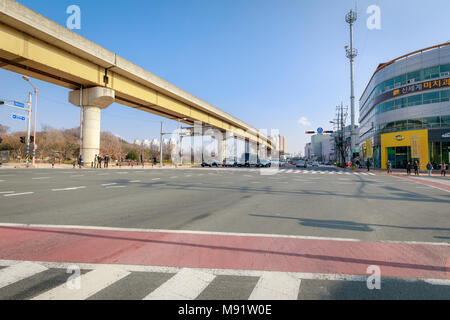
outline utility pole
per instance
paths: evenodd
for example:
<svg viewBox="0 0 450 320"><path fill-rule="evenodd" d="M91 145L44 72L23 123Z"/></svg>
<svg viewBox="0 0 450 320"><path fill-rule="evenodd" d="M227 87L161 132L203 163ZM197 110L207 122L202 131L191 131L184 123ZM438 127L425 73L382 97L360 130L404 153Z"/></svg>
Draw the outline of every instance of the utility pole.
<svg viewBox="0 0 450 320"><path fill-rule="evenodd" d="M347 57L350 61L350 74L351 94L350 99L351 105L350 103L351 109L351 159L353 162L353 151L355 148L356 143L355 130L355 107L354 102L355 98L354 93L354 58L358 55L357 50L353 48L353 24L357 19L357 15L356 8L355 6L355 11L352 10L346 15L345 20L349 24L350 28L350 48L347 46L345 46L346 54Z"/></svg>
<svg viewBox="0 0 450 320"><path fill-rule="evenodd" d="M29 92L28 112L27 129L27 145L26 158L27 156L26 164L27 168L29 167L29 163L30 147L30 137L31 119L31 108L32 98L32 94L33 93Z"/></svg>
<svg viewBox="0 0 450 320"><path fill-rule="evenodd" d="M163 157L163 121L161 121L161 125L160 138L160 168L162 168L163 164L162 165Z"/></svg>

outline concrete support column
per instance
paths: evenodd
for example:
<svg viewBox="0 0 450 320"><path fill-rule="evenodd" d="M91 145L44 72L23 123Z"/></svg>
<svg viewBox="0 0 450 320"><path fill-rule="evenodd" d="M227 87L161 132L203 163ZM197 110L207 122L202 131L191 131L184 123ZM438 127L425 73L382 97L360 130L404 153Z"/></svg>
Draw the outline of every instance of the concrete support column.
<svg viewBox="0 0 450 320"><path fill-rule="evenodd" d="M114 90L107 88L97 87L87 89L77 90L69 92L69 102L82 108L83 117L82 132L82 143L81 154L85 164L89 164L94 161L94 157L100 153L100 139L101 117L101 110L106 108L114 102L115 96Z"/></svg>

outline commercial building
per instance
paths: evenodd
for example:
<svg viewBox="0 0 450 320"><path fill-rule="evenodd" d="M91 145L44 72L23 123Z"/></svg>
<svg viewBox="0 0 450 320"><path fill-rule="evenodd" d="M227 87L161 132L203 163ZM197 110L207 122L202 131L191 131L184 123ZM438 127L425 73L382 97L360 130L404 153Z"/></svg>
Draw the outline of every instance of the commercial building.
<svg viewBox="0 0 450 320"><path fill-rule="evenodd" d="M376 168L385 168L388 159L394 168L404 168L408 162L420 161L420 169L424 169L429 160L435 168L439 168L442 161L449 163L450 143L450 42L442 44L409 53L386 63L380 64L373 75L360 99L360 130L359 134L360 148L360 153L364 159L371 159Z"/></svg>
<svg viewBox="0 0 450 320"><path fill-rule="evenodd" d="M312 145L311 143L307 143L305 146L305 158L309 160L312 158Z"/></svg>
<svg viewBox="0 0 450 320"><path fill-rule="evenodd" d="M286 138L287 137L279 135L281 136L278 136L279 140L279 154L281 155L285 155L283 154L287 153L286 146Z"/></svg>

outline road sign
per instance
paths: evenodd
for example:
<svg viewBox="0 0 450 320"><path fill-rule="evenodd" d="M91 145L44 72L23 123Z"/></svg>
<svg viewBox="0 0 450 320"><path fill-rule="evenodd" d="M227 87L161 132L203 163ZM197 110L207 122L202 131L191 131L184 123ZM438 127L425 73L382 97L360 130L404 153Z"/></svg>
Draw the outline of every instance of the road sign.
<svg viewBox="0 0 450 320"><path fill-rule="evenodd" d="M25 108L25 104L21 102L17 101L14 101L14 106L21 107L21 108Z"/></svg>
<svg viewBox="0 0 450 320"><path fill-rule="evenodd" d="M324 129L320 127L317 129L317 133L322 134L324 130L322 130Z"/></svg>
<svg viewBox="0 0 450 320"><path fill-rule="evenodd" d="M25 120L26 118L25 116L13 114L11 115L12 117L12 119L21 120Z"/></svg>

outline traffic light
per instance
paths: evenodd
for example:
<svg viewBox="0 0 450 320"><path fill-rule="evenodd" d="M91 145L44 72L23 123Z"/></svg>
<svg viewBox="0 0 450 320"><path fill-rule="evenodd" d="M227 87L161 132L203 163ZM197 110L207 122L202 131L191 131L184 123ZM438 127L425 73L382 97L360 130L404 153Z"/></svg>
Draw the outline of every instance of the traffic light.
<svg viewBox="0 0 450 320"><path fill-rule="evenodd" d="M313 134L316 132L314 131L307 131L304 133L309 134Z"/></svg>
<svg viewBox="0 0 450 320"><path fill-rule="evenodd" d="M30 136L30 143L33 143L34 141L34 136Z"/></svg>
<svg viewBox="0 0 450 320"><path fill-rule="evenodd" d="M25 141L26 137L20 137L20 141L21 143L25 143Z"/></svg>

